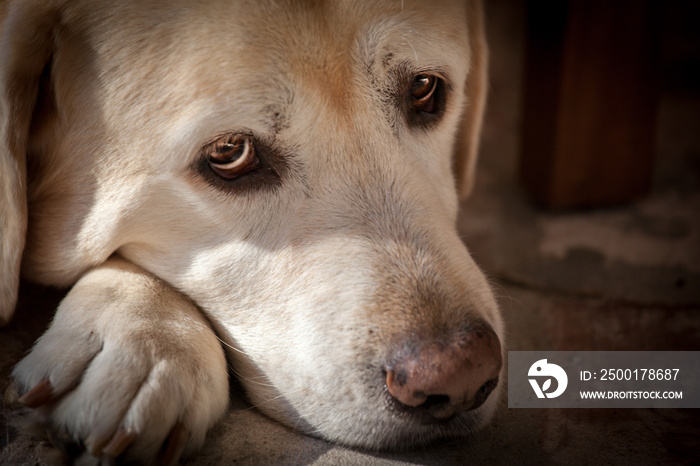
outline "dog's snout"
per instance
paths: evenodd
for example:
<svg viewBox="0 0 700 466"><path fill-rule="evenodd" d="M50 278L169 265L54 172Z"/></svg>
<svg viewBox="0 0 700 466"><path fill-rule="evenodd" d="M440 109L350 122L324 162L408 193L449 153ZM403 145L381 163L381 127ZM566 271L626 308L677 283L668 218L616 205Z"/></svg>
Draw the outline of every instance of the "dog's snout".
<svg viewBox="0 0 700 466"><path fill-rule="evenodd" d="M484 325L465 334L457 336L446 341L434 340L421 344L416 351L403 351L403 355L394 358L385 368L386 378L386 386L391 396L403 407L427 412L432 418L440 420L448 418L457 412L475 409L483 404L497 385L502 364L501 347L498 337L488 325Z"/></svg>

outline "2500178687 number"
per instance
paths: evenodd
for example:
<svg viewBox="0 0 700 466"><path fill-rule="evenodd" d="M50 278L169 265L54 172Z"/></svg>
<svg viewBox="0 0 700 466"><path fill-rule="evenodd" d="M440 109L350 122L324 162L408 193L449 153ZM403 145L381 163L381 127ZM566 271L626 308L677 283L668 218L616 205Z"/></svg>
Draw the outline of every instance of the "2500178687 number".
<svg viewBox="0 0 700 466"><path fill-rule="evenodd" d="M600 380L607 380L611 381L620 380L642 380L675 381L680 369L602 369Z"/></svg>

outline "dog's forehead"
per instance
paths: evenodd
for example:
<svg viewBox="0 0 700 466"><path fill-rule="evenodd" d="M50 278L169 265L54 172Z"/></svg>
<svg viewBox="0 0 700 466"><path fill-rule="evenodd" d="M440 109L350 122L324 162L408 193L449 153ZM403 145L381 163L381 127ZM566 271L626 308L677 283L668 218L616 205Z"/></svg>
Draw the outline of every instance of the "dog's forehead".
<svg viewBox="0 0 700 466"><path fill-rule="evenodd" d="M432 55L445 57L447 44L453 47L466 44L466 14L463 1L442 1L437 6L424 1L402 0L372 1L342 0L287 0L249 1L227 2L228 8L223 9L209 8L198 2L201 25L208 29L207 34L217 31L220 49L236 53L245 53L259 64L269 58L304 70L323 70L343 62L362 59L362 65L368 59L373 59L377 50L390 43L393 53L411 54L418 61L430 60Z"/></svg>
<svg viewBox="0 0 700 466"><path fill-rule="evenodd" d="M236 99L247 117L258 115L260 127L255 130L273 133L282 128L295 111L304 109L309 120L305 129L310 130L319 123L313 115L321 115L320 120L342 121L361 112L354 108L374 87L385 86L391 68L408 62L414 70L437 69L461 81L467 72L469 51L463 2L445 3L436 8L424 2L404 1L364 2L331 0L327 1L252 2L241 4L242 15L218 15L206 29L218 31L229 30L221 36L220 43L208 42L209 50L201 57L211 65L201 65L202 69L217 66L228 69L230 80L222 79L212 84L217 96ZM212 116L220 125L241 126L234 113ZM257 123L245 121L246 127Z"/></svg>
<svg viewBox="0 0 700 466"><path fill-rule="evenodd" d="M87 38L91 50L76 54L82 57L95 57L96 78L85 74L85 81L65 79L65 86L78 94L99 84L104 118L118 135L143 138L142 146L147 147L153 140L193 156L202 144L218 133L242 129L273 137L292 119L299 124L299 134L328 118L313 111L330 112L332 118L358 114L349 107L371 92L372 80L386 80L390 66L408 61L415 71L437 69L452 76L459 89L470 65L465 2L445 1L436 6L426 2L408 0L370 1L331 0L326 1L264 0L153 1L146 10L142 2L125 0L118 2L104 2L101 9L89 1L67 4L65 22L75 22L77 34ZM64 70L67 76L75 76L74 64L65 59ZM186 164L185 160L169 158L167 163Z"/></svg>
<svg viewBox="0 0 700 466"><path fill-rule="evenodd" d="M288 101L292 92L307 88L323 93L328 104L346 107L350 97L348 93L357 77L360 82L369 74L381 74L391 62L410 61L418 68L461 66L468 61L466 18L463 2L442 2L438 8L423 1L401 0L379 1L318 0L314 1L214 1L190 2L183 15L163 15L163 21L171 21L170 37L161 40L167 48L163 50L154 49L157 59L172 60L190 68L201 88L214 90L218 98L235 98L263 102L267 100Z"/></svg>

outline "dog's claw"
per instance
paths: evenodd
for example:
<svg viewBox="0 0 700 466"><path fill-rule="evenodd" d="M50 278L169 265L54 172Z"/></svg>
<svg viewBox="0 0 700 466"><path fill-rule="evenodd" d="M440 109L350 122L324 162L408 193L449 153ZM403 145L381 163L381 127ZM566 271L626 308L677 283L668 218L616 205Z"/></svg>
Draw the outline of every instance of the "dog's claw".
<svg viewBox="0 0 700 466"><path fill-rule="evenodd" d="M177 464L182 453L190 436L190 432L182 423L178 422L171 430L166 440L164 452L161 461L161 465L168 465L168 466Z"/></svg>
<svg viewBox="0 0 700 466"><path fill-rule="evenodd" d="M50 382L47 378L44 378L31 389L19 398L17 401L25 406L33 409L43 405L51 401L54 397L54 393L53 388Z"/></svg>
<svg viewBox="0 0 700 466"><path fill-rule="evenodd" d="M129 428L125 429L121 427L114 436L102 450L102 454L107 455L105 456L116 458L127 449L136 438L138 435Z"/></svg>

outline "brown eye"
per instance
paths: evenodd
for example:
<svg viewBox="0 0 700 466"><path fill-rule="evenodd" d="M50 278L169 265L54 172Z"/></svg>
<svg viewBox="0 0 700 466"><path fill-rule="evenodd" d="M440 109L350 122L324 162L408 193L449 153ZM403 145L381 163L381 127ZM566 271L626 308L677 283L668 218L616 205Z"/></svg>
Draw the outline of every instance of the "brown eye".
<svg viewBox="0 0 700 466"><path fill-rule="evenodd" d="M260 163L256 155L254 145L251 137L247 135L227 135L221 137L204 148L206 158L211 169L222 178L227 179L233 179L241 176L259 167Z"/></svg>
<svg viewBox="0 0 700 466"><path fill-rule="evenodd" d="M436 97L436 91L438 86L439 78L435 76L424 74L420 74L415 77L411 89L412 105L414 110L432 114L438 112L438 107Z"/></svg>

